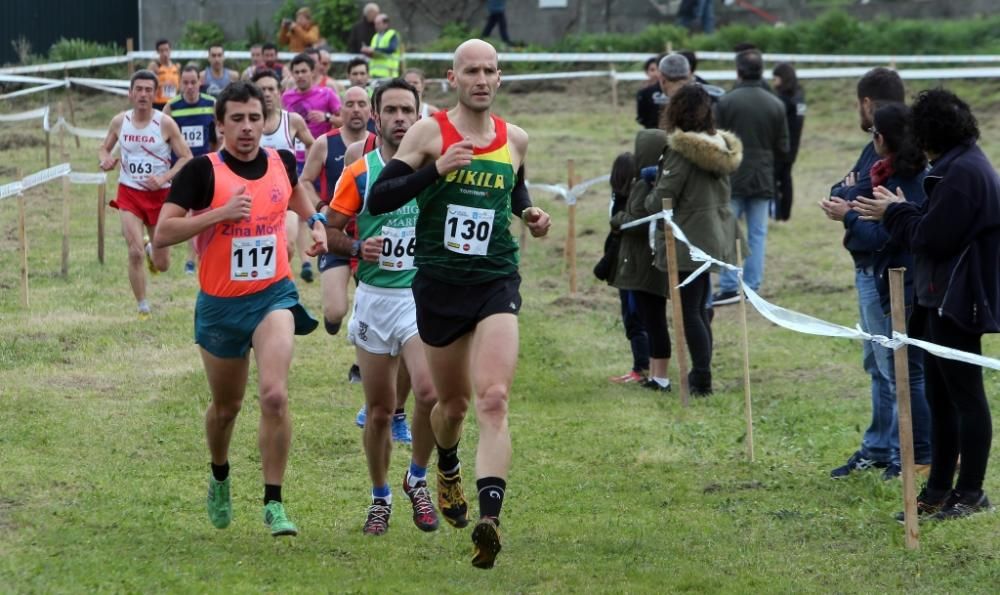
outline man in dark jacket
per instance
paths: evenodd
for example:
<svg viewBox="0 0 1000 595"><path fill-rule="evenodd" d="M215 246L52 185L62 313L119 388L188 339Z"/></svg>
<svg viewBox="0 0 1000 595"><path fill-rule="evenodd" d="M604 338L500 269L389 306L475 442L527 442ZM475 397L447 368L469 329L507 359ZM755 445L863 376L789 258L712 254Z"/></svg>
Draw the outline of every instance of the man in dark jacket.
<svg viewBox="0 0 1000 595"><path fill-rule="evenodd" d="M888 242L889 236L879 223L861 219L850 207L858 196L872 197L871 168L880 159L871 140L865 146L857 162L842 182L832 187L830 198L821 202L820 206L831 220L842 222L845 231L843 245L851 254L855 268L855 280L859 303L860 325L863 331L876 335L891 336L891 320L885 315L877 287L878 283L875 267L875 256ZM863 367L871 378L872 417L858 450L850 456L845 464L831 470L831 478L843 478L854 472L874 468L884 468L883 479L890 479L900 474L899 440L892 351L869 341L863 345ZM893 103L902 103L905 98L904 83L895 71L879 67L867 72L856 85L860 128L868 134L873 127L873 115L878 108ZM928 414L922 388L912 390L914 383L923 377L914 373L911 384L914 407L914 440L918 463L927 464L931 448L927 427Z"/></svg>
<svg viewBox="0 0 1000 595"><path fill-rule="evenodd" d="M916 301L909 327L909 334L952 349L980 354L982 334L1000 332L1000 178L976 142L980 131L968 105L948 90L938 89L920 92L912 107L915 138L933 165L923 184L927 199L918 206L877 188L873 199L858 198L854 207L867 219L882 221L893 240L908 248L913 254ZM941 520L958 518L993 509L983 489L992 440L991 416L980 367L926 353L926 395L932 418L932 459L929 480L918 497L918 515ZM959 457L962 465L954 479Z"/></svg>
<svg viewBox="0 0 1000 595"><path fill-rule="evenodd" d="M783 103L771 93L762 80L763 62L761 53L755 49L741 51L736 58L738 82L732 90L721 98L717 105L717 128L734 132L743 143L744 157L739 169L731 176L732 196L731 207L736 218L746 217L750 255L745 255L743 277L748 286L757 291L763 280L769 204L775 195L774 172L775 159L789 152L789 134ZM713 305L723 305L738 302L738 282L735 273L727 271L720 275L719 291L713 297Z"/></svg>
<svg viewBox="0 0 1000 595"><path fill-rule="evenodd" d="M376 32L374 23L376 18L381 12L379 6L374 3L369 3L364 6L361 17L352 28L348 37L346 47L348 53L360 54L362 47L367 46L371 41Z"/></svg>

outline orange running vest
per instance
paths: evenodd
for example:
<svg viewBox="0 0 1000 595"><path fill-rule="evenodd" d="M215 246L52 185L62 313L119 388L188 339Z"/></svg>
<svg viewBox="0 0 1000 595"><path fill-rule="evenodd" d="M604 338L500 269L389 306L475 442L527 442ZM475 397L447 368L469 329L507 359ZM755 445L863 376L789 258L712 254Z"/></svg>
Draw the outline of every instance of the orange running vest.
<svg viewBox="0 0 1000 595"><path fill-rule="evenodd" d="M268 166L264 176L256 180L248 180L236 175L222 160L219 151L208 155L213 167L215 183L211 209L222 208L240 186L246 186L246 193L252 198L250 218L235 223L225 221L199 234L196 240L196 248L201 257L199 280L202 292L215 297L238 297L257 293L286 278L292 278L288 260L285 225L286 213L292 190L284 164L276 151L261 149L267 157Z"/></svg>

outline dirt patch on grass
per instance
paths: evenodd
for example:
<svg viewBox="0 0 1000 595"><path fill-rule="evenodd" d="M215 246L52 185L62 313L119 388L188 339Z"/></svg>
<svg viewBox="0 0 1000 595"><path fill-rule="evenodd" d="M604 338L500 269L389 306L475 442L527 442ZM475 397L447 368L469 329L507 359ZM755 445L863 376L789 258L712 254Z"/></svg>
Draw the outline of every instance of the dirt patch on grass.
<svg viewBox="0 0 1000 595"><path fill-rule="evenodd" d="M0 534L4 533L11 532L17 529L17 524L13 519L13 512L20 504L17 502L8 498L4 498L0 497Z"/></svg>
<svg viewBox="0 0 1000 595"><path fill-rule="evenodd" d="M19 132L10 132L3 135L0 139L0 151L19 150L26 148L44 145L44 139L40 138L36 135Z"/></svg>

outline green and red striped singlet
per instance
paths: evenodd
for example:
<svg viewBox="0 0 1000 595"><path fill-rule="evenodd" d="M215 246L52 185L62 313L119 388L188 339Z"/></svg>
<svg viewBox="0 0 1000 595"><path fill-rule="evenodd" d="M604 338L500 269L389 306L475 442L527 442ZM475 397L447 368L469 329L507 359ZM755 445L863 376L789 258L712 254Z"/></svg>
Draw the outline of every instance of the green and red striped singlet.
<svg viewBox="0 0 1000 595"><path fill-rule="evenodd" d="M474 147L474 156L469 166L441 177L417 196L419 214L416 229L416 265L420 273L441 281L462 285L476 284L515 274L518 268L519 247L510 227L512 218L511 195L516 180L509 149L506 122L492 114L495 130L495 139L488 147ZM463 139L448 117L446 111L442 110L432 116L440 127L442 138L442 154L453 144Z"/></svg>

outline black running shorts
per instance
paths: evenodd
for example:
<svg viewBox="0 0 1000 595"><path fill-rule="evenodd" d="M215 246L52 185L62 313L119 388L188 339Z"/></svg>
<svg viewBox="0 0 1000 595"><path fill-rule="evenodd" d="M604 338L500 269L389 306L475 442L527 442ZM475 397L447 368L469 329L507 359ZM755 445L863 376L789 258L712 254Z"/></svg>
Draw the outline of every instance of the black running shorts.
<svg viewBox="0 0 1000 595"><path fill-rule="evenodd" d="M420 337L425 344L435 347L445 347L476 328L478 322L491 315L503 313L518 314L521 306L521 297L519 293L520 275L516 274L474 285L457 285L436 280L420 274L419 268L412 285L412 290L416 306L417 325Z"/></svg>

